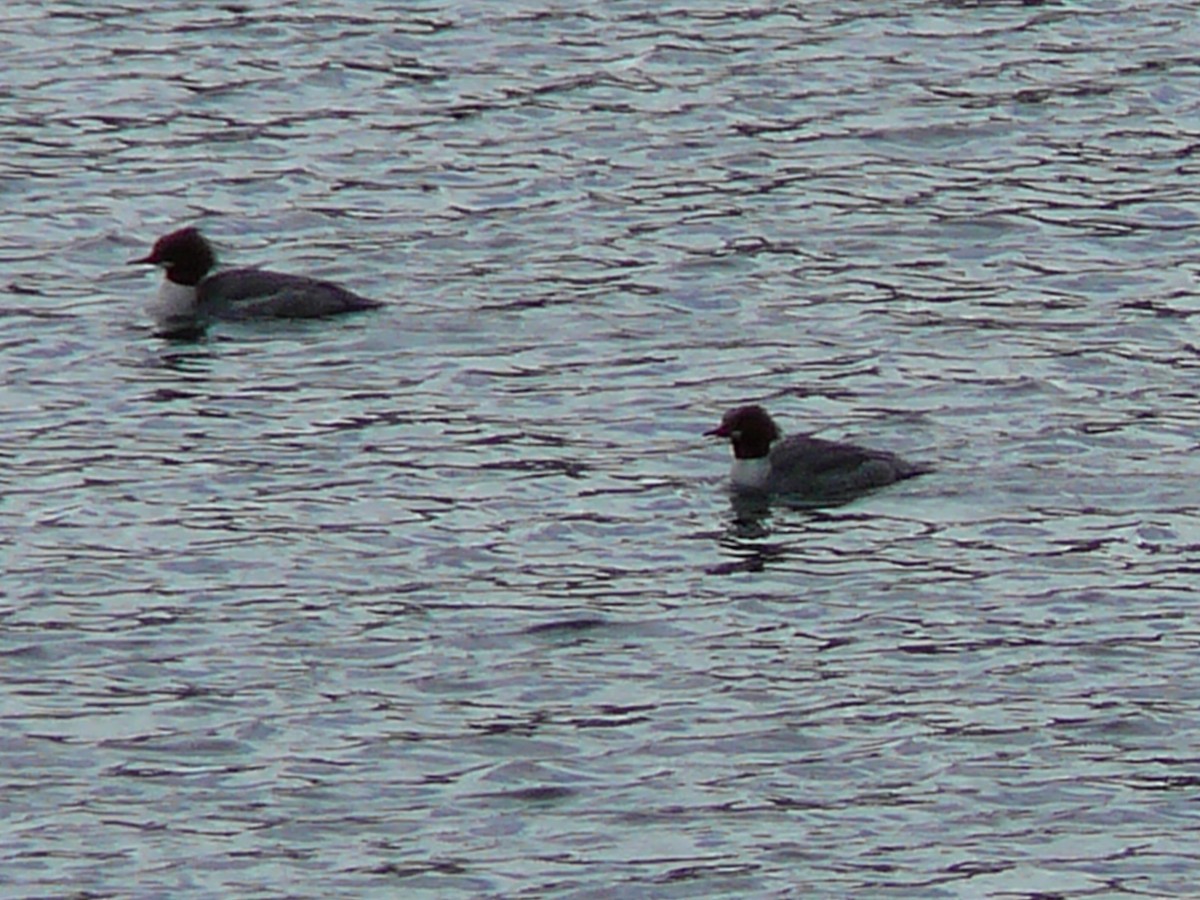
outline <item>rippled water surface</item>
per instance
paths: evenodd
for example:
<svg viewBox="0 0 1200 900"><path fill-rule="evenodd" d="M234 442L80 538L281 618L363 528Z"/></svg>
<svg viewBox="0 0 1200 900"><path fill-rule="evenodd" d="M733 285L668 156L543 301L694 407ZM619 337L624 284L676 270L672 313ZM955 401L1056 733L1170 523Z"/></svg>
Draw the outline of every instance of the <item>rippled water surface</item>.
<svg viewBox="0 0 1200 900"><path fill-rule="evenodd" d="M1194 4L1154 2L1006 3L260 3L9 3L0 14L0 363L0 555L0 892L6 896L1155 897L1200 895L1200 627L1193 588L1200 545L1196 322L1200 35ZM154 338L145 311L157 278L124 262L181 223L201 224L227 259L329 277L390 304L378 313L319 323L223 325L192 344ZM893 449L938 471L834 509L742 510L725 493L729 448L700 438L731 404L765 402L786 427Z"/></svg>

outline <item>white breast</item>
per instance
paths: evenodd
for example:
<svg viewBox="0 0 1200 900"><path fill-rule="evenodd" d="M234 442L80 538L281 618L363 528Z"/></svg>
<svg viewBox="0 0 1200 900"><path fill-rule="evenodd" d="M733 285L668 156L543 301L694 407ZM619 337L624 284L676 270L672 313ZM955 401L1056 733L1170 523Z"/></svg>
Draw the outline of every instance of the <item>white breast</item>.
<svg viewBox="0 0 1200 900"><path fill-rule="evenodd" d="M195 316L197 307L197 289L193 286L181 285L165 279L160 287L156 300L149 305L149 313L159 324Z"/></svg>
<svg viewBox="0 0 1200 900"><path fill-rule="evenodd" d="M732 465L730 477L732 485L736 488L751 490L766 490L771 467L768 456L756 459L735 459Z"/></svg>

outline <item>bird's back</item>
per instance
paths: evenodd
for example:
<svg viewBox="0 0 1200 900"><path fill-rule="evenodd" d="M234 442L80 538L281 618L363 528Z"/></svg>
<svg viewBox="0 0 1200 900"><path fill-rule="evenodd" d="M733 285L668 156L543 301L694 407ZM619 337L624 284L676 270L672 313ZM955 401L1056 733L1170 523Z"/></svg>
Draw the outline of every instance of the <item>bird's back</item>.
<svg viewBox="0 0 1200 900"><path fill-rule="evenodd" d="M378 301L370 300L329 281L253 268L238 268L218 272L203 280L199 287L199 310L204 317L220 319L291 318L313 318L375 308L383 305Z"/></svg>
<svg viewBox="0 0 1200 900"><path fill-rule="evenodd" d="M771 492L833 497L852 494L887 485L926 472L925 468L905 461L891 453L803 435L796 435L775 443L770 452L770 477L768 488Z"/></svg>

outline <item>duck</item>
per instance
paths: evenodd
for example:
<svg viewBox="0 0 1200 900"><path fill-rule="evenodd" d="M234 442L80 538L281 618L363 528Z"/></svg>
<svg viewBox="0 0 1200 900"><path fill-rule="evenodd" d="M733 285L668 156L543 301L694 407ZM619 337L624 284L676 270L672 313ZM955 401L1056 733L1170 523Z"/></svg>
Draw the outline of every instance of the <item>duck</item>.
<svg viewBox="0 0 1200 900"><path fill-rule="evenodd" d="M799 434L786 437L764 407L752 403L726 411L718 427L703 433L707 436L729 439L734 456L729 483L735 493L762 495L785 495L810 500L851 498L860 494L929 472L931 467L909 462L890 452Z"/></svg>
<svg viewBox="0 0 1200 900"><path fill-rule="evenodd" d="M158 239L145 257L130 260L129 264L148 264L163 267L165 276L156 300L149 309L160 333L169 336L188 336L203 332L212 320L305 319L324 317L375 309L384 306L382 302L364 297L330 281L251 267L242 267L216 271L217 257L211 245L198 228L189 226L174 231Z"/></svg>

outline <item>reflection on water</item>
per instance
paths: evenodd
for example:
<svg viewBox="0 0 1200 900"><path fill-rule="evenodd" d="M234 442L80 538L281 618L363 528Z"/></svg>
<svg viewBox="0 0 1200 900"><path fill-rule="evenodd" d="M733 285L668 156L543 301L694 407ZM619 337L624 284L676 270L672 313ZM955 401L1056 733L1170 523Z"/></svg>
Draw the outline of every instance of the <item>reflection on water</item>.
<svg viewBox="0 0 1200 900"><path fill-rule="evenodd" d="M1189 748L1199 719L1191 548L1196 546L1194 287L1195 18L1170 5L877 4L678 8L633 3L583 10L481 4L383 12L356 6L126 9L16 3L3 21L7 81L0 475L5 806L1 879L14 895L161 894L840 896L1194 894ZM353 284L390 305L367 320L218 326L197 343L157 340L142 309L158 286L122 264L156 234L195 221L235 264L266 264ZM840 504L807 509L728 496L726 453L696 437L718 412L746 399L765 403L803 430L840 439L867 435L938 472Z"/></svg>

